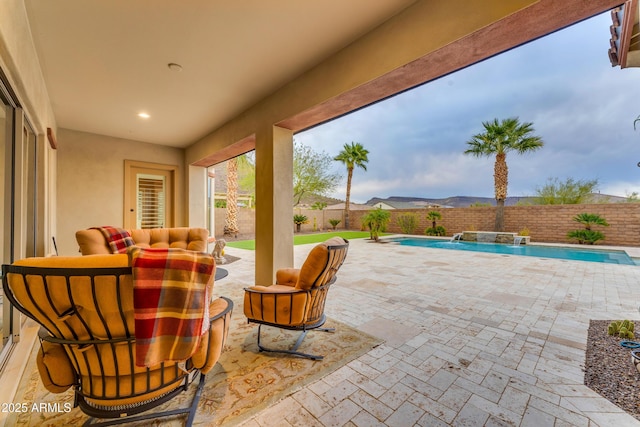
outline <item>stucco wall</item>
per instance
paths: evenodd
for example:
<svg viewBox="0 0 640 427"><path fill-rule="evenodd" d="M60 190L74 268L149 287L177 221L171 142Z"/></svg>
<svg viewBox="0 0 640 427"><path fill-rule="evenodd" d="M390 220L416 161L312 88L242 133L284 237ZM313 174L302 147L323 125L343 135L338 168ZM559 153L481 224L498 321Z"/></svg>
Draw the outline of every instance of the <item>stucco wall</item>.
<svg viewBox="0 0 640 427"><path fill-rule="evenodd" d="M55 119L48 95L31 35L24 2L19 0L0 1L0 65L16 95L31 121L37 133L45 134L47 126L56 129Z"/></svg>
<svg viewBox="0 0 640 427"><path fill-rule="evenodd" d="M184 226L185 197L184 154L183 149L162 146L65 129L59 129L57 168L58 172L57 189L58 202L57 207L57 241L60 255L78 255L78 248L74 236L77 230L95 226L108 225L123 226L124 160L133 160L178 166L176 226Z"/></svg>
<svg viewBox="0 0 640 427"><path fill-rule="evenodd" d="M611 225L607 227L594 226L594 230L602 231L606 238L598 243L606 245L640 246L640 203L617 203L612 204L551 205L531 206L517 206L505 207L505 231L519 232L525 228L529 229L532 242L572 243L566 236L569 231L582 228L582 225L572 220L575 215L586 212L600 215ZM467 230L492 231L494 227L495 207L463 208L433 209L441 212L442 218L436 222L446 228L447 236ZM397 216L408 211L418 215L419 224L415 233L422 235L431 224L426 218L427 209L417 209L413 210L390 210L392 216L387 231L401 234L401 230L397 223ZM366 212L350 211L351 229L360 229L361 218Z"/></svg>
<svg viewBox="0 0 640 427"><path fill-rule="evenodd" d="M44 254L53 253L51 236L55 235L55 220L56 198L54 187L56 180L56 151L49 148L46 138L47 127L56 130L56 122L31 35L24 0L2 0L0 4L0 67L19 103L39 139L40 148L38 157L40 180L38 190L38 228L37 245ZM5 249L9 247L9 242L5 235L4 229L0 229L0 236L3 240ZM16 211L16 217L26 217L26 213ZM22 236L26 236L27 232L23 230ZM2 256L7 256L7 249ZM7 192L3 186L2 191ZM3 258L6 262L9 258Z"/></svg>

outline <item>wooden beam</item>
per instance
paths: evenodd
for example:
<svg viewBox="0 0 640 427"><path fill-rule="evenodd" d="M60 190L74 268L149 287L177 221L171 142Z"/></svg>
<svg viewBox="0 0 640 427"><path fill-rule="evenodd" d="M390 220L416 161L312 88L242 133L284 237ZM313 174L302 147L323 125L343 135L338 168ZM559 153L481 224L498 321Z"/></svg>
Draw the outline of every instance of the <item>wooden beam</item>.
<svg viewBox="0 0 640 427"><path fill-rule="evenodd" d="M57 141L54 133L52 129L53 128L47 128L47 138L52 149L57 149Z"/></svg>

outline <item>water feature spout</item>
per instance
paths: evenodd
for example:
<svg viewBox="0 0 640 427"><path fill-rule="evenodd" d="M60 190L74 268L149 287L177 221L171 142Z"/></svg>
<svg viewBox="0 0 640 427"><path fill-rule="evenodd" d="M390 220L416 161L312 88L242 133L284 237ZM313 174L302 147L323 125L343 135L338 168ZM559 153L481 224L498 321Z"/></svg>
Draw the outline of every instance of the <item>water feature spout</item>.
<svg viewBox="0 0 640 427"><path fill-rule="evenodd" d="M514 240L513 245L516 246L520 246L525 238L524 236L514 236Z"/></svg>
<svg viewBox="0 0 640 427"><path fill-rule="evenodd" d="M454 243L452 242L460 241L462 237L462 233L456 233L451 237L450 242L451 242Z"/></svg>

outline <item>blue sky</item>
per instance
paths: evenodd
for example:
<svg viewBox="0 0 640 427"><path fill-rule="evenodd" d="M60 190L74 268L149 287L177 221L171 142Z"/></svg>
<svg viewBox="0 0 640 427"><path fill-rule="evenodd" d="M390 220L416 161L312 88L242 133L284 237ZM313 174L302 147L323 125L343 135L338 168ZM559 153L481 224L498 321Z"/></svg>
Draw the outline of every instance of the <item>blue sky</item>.
<svg viewBox="0 0 640 427"><path fill-rule="evenodd" d="M624 196L640 190L640 128L634 132L633 122L640 114L640 68L612 68L608 58L611 18L608 12L583 22L323 125L295 135L295 141L335 156L345 143L360 142L370 151L367 172L360 169L355 171L352 187L352 201L362 203L373 197L408 196L435 198L454 196L474 196L493 197L493 158L477 158L463 154L472 135L483 131L482 121L518 116L521 122L532 122L537 134L546 144L538 151L524 155L508 153L509 179L508 196L535 195L535 190L545 184L548 178L598 180L600 193ZM331 196L344 199L346 178ZM342 167L336 163L336 170L343 172Z"/></svg>

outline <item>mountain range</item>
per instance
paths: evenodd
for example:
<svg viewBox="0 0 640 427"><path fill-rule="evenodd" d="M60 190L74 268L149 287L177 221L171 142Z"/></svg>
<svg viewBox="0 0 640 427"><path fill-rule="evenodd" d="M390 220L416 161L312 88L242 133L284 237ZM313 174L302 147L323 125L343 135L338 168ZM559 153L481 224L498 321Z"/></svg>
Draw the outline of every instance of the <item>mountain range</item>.
<svg viewBox="0 0 640 427"><path fill-rule="evenodd" d="M488 205L495 206L496 202L495 198L470 196L455 196L444 198L426 198L414 197L392 196L393 197L383 198L375 197L368 200L365 204L373 206L383 203L396 208L414 208L432 205L436 205L444 207L468 207L472 205ZM626 197L608 195L597 193L592 193L592 203L615 203L628 201ZM505 206L512 206L518 204L533 204L535 197L523 196L511 196L506 198L505 202Z"/></svg>

